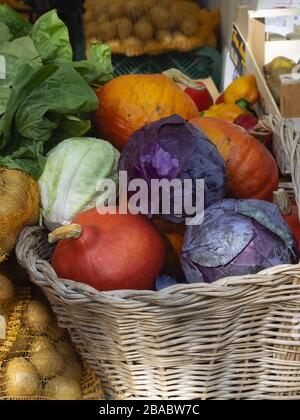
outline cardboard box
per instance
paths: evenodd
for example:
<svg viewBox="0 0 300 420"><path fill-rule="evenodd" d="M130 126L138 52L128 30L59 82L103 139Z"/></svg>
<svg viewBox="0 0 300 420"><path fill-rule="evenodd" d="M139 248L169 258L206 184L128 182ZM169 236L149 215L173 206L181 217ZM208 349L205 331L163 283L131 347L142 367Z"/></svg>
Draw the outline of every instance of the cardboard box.
<svg viewBox="0 0 300 420"><path fill-rule="evenodd" d="M300 60L300 40L288 40L266 41L266 18L272 18L290 16L299 16L300 10L298 9L269 9L267 10L249 11L248 43L252 50L258 64L261 68L266 64L270 62L275 58L282 55L297 62Z"/></svg>
<svg viewBox="0 0 300 420"><path fill-rule="evenodd" d="M249 11L248 35L247 40L257 64L262 74L264 65L269 63L275 58L279 56L284 56L296 62L297 63L300 59L300 40L290 40L270 41L266 40L266 19L286 16L291 17L296 16L298 17L300 13L300 9L270 9L268 10ZM300 103L299 99L300 93L300 80L296 81L292 83L282 84L281 89L281 93L280 114L286 118L300 118Z"/></svg>

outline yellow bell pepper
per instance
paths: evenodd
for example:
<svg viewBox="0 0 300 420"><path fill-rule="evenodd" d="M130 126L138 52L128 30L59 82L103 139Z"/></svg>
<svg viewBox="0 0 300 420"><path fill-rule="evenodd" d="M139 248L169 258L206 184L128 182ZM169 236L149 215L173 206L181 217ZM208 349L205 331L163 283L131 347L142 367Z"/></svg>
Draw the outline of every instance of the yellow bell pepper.
<svg viewBox="0 0 300 420"><path fill-rule="evenodd" d="M218 114L210 109L207 110L201 113L201 116L206 117L208 117L219 118Z"/></svg>
<svg viewBox="0 0 300 420"><path fill-rule="evenodd" d="M233 103L223 103L225 104L220 104L212 106L211 108L203 113L202 116L207 117L213 117L221 119L228 121L233 122L237 119L236 118L245 113L245 111L237 105Z"/></svg>
<svg viewBox="0 0 300 420"><path fill-rule="evenodd" d="M251 75L245 75L236 80L228 86L224 93L224 103L230 103L235 104L238 100L243 99L247 100L250 105L254 105L258 101L259 95L258 89L255 76Z"/></svg>

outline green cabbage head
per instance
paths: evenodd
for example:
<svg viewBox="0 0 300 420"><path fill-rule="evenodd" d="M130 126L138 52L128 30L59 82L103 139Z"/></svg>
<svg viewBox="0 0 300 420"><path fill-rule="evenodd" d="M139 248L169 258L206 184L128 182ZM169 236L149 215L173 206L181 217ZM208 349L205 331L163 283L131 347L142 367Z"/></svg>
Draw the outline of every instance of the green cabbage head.
<svg viewBox="0 0 300 420"><path fill-rule="evenodd" d="M103 179L109 179L115 182L117 188L118 186L118 174L117 167L120 155L118 151L109 143L103 140L99 140L94 138L73 138L64 141L57 146L49 153L44 170L39 182L44 220L47 227L52 230L61 225L69 224L78 214L89 209L96 207L97 202L103 192L99 192L99 185Z"/></svg>

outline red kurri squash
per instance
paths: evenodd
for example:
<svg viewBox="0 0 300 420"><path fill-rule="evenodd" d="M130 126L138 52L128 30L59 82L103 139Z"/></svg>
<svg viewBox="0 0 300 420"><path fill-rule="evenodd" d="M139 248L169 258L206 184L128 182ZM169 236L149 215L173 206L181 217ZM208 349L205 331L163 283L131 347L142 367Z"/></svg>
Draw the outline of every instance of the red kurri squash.
<svg viewBox="0 0 300 420"><path fill-rule="evenodd" d="M277 190L279 181L279 175L277 166L275 160L269 151L258 140L253 137L244 129L232 123L219 119L206 117L204 118L198 117L189 121L198 126L215 145L225 161L228 175L228 183L227 187L228 197L240 199L259 199L268 201L272 201L273 197L273 191Z"/></svg>
<svg viewBox="0 0 300 420"><path fill-rule="evenodd" d="M123 290L150 290L154 288L155 280L163 267L165 256L165 243L158 229L145 216L126 214L108 214L102 215L98 213L97 209L93 209L79 215L74 221L73 225L65 226L56 230L49 235L49 242L54 243L59 241L53 256L52 264L59 277L87 284L100 291Z"/></svg>
<svg viewBox="0 0 300 420"><path fill-rule="evenodd" d="M289 198L287 191L283 189L278 189L280 190L274 192L274 203L278 205L281 213L293 234L295 240L300 253L300 223L298 213L298 209L297 205L293 204Z"/></svg>
<svg viewBox="0 0 300 420"><path fill-rule="evenodd" d="M154 122L166 117L176 114L187 120L199 115L196 104L175 82L165 75L155 74L150 75L125 75L117 77L102 87L96 92L99 99L99 108L95 116L95 125L100 137L109 141L118 149L122 151L128 140L135 131L150 123Z"/></svg>

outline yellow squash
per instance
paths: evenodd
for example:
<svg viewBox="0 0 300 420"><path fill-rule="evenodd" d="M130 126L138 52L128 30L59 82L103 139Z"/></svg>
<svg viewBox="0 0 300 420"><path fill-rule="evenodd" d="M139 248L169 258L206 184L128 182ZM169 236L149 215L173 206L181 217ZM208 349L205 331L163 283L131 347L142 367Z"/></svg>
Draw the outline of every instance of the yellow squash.
<svg viewBox="0 0 300 420"><path fill-rule="evenodd" d="M17 237L23 228L27 225L33 225L38 224L40 207L40 198L38 184L32 177L20 171L1 168L0 171L0 262L3 262L14 248Z"/></svg>

